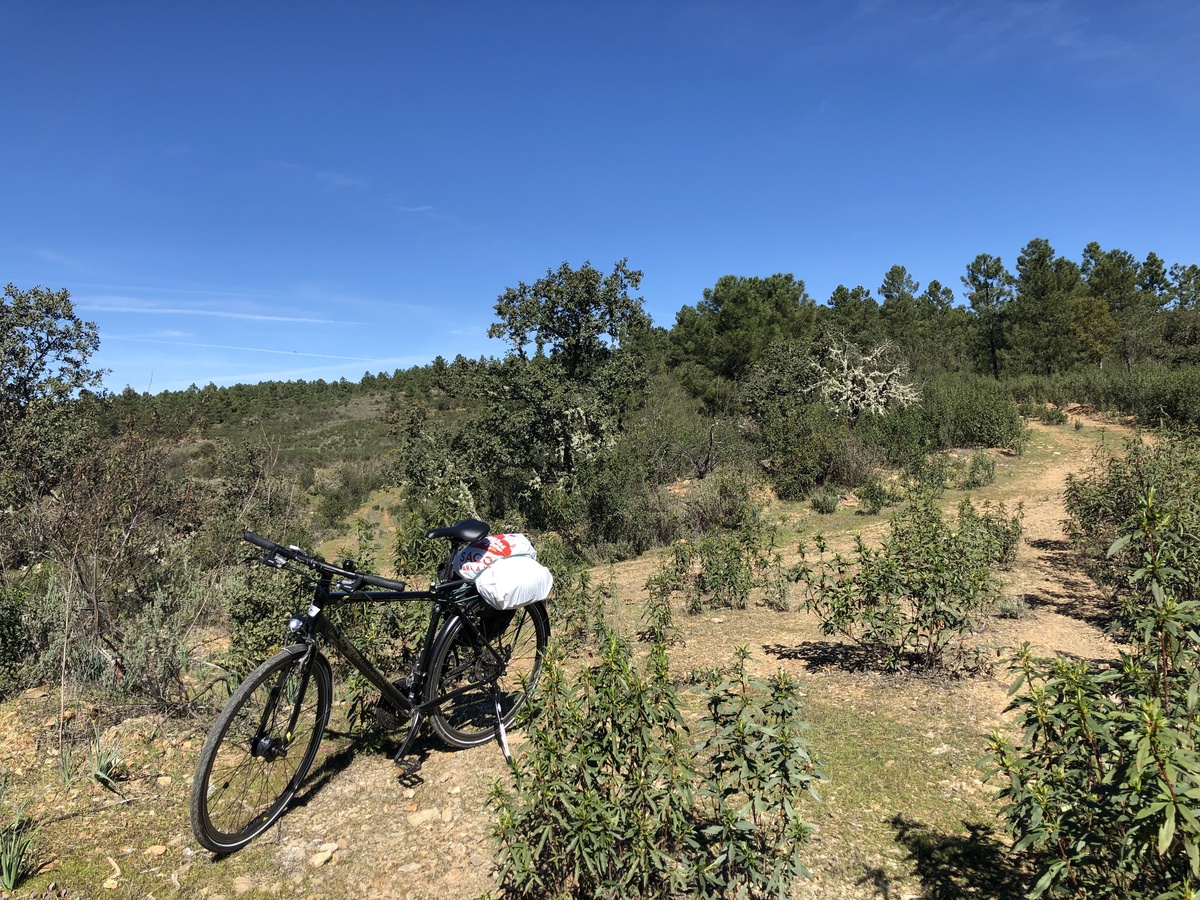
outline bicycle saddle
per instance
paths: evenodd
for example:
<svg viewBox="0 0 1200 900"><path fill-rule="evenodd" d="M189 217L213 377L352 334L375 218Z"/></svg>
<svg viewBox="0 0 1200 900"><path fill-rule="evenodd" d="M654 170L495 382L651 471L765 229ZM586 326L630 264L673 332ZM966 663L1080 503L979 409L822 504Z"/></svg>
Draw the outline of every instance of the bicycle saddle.
<svg viewBox="0 0 1200 900"><path fill-rule="evenodd" d="M474 519L465 519L452 525L429 530L426 534L427 539L444 538L449 538L456 543L471 543L485 537L489 532L489 527L487 523Z"/></svg>

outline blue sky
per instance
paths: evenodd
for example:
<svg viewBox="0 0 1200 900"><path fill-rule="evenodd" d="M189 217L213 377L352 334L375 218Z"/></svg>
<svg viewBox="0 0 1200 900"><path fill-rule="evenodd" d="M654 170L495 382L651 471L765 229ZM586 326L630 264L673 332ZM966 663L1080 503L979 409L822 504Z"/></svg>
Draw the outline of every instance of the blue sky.
<svg viewBox="0 0 1200 900"><path fill-rule="evenodd" d="M640 293L656 323L666 326L721 276L794 272L822 302L838 283L878 287L888 266L902 263L922 285L935 278L959 291L964 266L979 253L999 254L1011 269L1023 244L1039 236L1076 260L1088 241L1184 263L1200 262L1200 9L1194 2L818 2L98 3L8 0L0 8L5 50L0 92L0 283L69 289L80 314L98 325L108 388L152 391L273 379L351 378L456 355L501 355L505 346L486 338L497 295L566 261L607 270L622 257L646 273Z"/></svg>

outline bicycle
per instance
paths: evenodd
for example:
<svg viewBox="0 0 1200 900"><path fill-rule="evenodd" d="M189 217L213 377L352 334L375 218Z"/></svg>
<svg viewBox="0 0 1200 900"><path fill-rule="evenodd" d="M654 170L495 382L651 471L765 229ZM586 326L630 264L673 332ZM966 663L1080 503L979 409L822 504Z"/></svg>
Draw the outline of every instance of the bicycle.
<svg viewBox="0 0 1200 900"><path fill-rule="evenodd" d="M274 823L285 812L315 760L332 707L332 671L321 642L329 643L382 693L381 701L409 718L407 734L394 760L403 775L414 775L420 763L407 757L427 720L451 747L470 748L497 739L507 761L511 762L506 731L537 685L550 628L543 600L511 610L495 610L480 597L472 581L456 577L452 567L456 550L488 535L487 523L471 519L426 532L427 539L450 539L450 556L438 567L438 578L426 591L408 591L404 582L357 570L350 560L337 567L296 547L284 547L247 530L243 539L266 551L262 563L294 573L314 585L311 605L288 620L289 645L257 667L236 689L214 723L199 757L190 800L191 823L197 840L206 849L222 855L242 848ZM409 672L397 682L390 681L329 619L327 613L348 603L430 602L432 606L424 640Z"/></svg>

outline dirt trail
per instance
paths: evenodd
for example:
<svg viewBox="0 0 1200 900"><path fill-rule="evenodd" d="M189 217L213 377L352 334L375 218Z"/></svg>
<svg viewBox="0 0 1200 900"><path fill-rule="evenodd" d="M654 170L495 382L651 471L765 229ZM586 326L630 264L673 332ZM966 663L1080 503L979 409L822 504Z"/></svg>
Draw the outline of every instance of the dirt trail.
<svg viewBox="0 0 1200 900"><path fill-rule="evenodd" d="M1082 418L1090 428L1104 428L1105 436L1101 443L1067 429L1035 425L1033 443L1052 441L1052 456L1025 488L1025 534L1007 591L1015 596L1023 596L1036 614L1020 623L1015 635L1042 651L1063 653L1085 658L1112 658L1117 648L1104 630L1104 595L1084 572L1062 529L1067 518L1063 492L1069 475L1087 471L1092 466L1098 445L1111 454L1129 434L1128 428Z"/></svg>
<svg viewBox="0 0 1200 900"><path fill-rule="evenodd" d="M336 735L324 745L316 779L278 826L242 852L218 861L196 847L187 822L188 785L204 729L151 720L123 728L127 773L120 798L81 778L66 786L54 779L53 737L58 709L57 689L9 702L0 711L0 770L38 783L29 792L35 816L70 816L45 827L39 840L44 871L20 890L21 897L54 881L62 896L169 897L435 898L474 897L495 888L488 796L493 779L507 779L504 764L495 745L450 753L429 738L419 782L400 784L386 749L352 749ZM846 728L883 718L911 728L920 756L942 769L930 769L928 789L963 798L969 810L987 809L995 792L977 779L978 746L948 752L955 728L970 727L975 735L1003 722L1004 679L971 679L948 684L837 671L803 649L826 640L810 615L749 610L682 618L685 643L672 653L672 669L680 675L727 662L733 645L745 641L763 675L781 666L802 677L813 700L847 711ZM1087 469L1103 427L1109 449L1117 450L1123 429L1084 418L1084 430L1034 424L1032 444L1024 458L998 457L998 481L990 499L1023 499L1025 536L1005 590L1030 606L1025 618L999 621L984 637L999 648L1028 641L1041 651L1090 658L1112 658L1116 649L1102 628L1099 593L1081 571L1063 535L1063 487L1068 474ZM812 850L814 879L796 889L802 897L922 897L900 851L859 849L863 834L881 828L891 802L903 813L903 797L885 797L886 785L875 804L831 791ZM644 558L616 568L620 621L635 622L644 582L656 563ZM864 870L886 874L867 884Z"/></svg>

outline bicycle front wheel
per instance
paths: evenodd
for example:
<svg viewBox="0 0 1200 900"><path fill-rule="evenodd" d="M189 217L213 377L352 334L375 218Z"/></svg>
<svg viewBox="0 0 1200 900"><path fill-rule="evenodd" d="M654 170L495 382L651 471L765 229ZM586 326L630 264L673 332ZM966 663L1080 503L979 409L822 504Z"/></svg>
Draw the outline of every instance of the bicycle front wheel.
<svg viewBox="0 0 1200 900"><path fill-rule="evenodd" d="M238 850L270 826L283 813L313 764L330 713L332 700L332 675L328 661L314 649L309 665L304 664L309 648L303 644L286 648L262 664L239 686L214 724L202 750L192 788L190 810L193 831L201 846L218 854Z"/></svg>
<svg viewBox="0 0 1200 900"><path fill-rule="evenodd" d="M481 643L458 615L449 620L438 636L425 689L426 702L447 696L430 714L435 730L451 746L466 748L482 744L495 737L497 714L492 688L493 681L498 685L501 719L507 728L535 689L549 637L549 621L544 605L539 602L508 611L495 610L480 600L466 611L487 640Z"/></svg>

